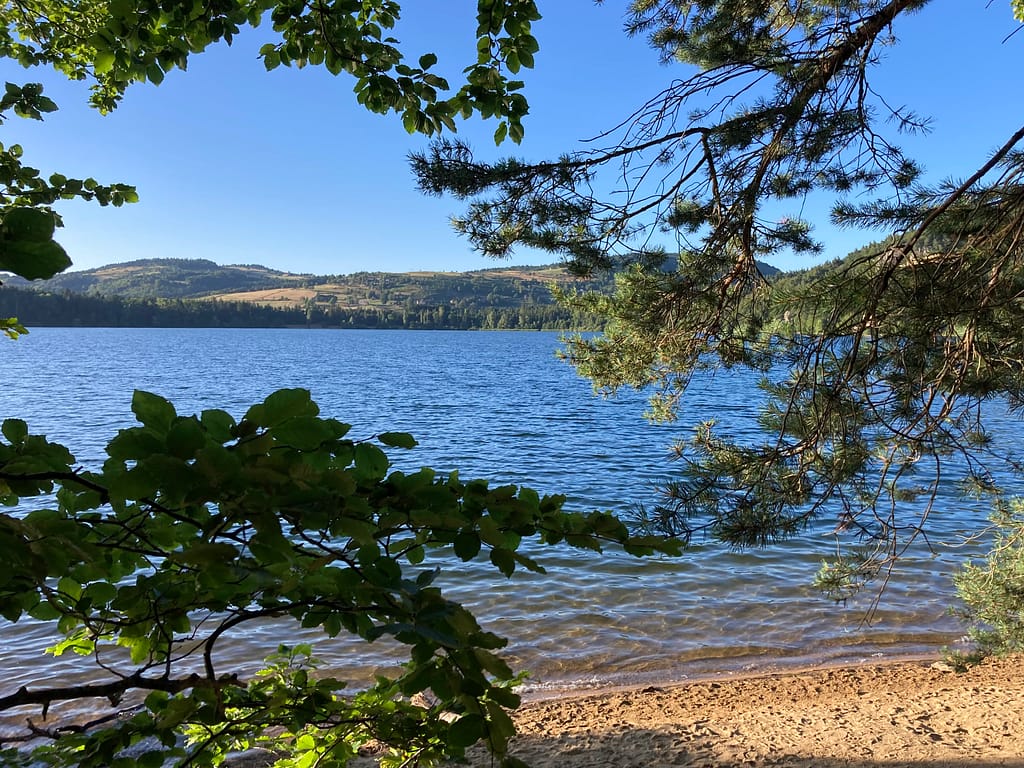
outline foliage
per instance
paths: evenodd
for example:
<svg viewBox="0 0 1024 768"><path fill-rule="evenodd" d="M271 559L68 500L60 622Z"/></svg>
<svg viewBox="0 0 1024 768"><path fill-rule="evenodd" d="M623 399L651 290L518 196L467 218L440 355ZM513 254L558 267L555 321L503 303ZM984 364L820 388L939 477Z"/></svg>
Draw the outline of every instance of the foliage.
<svg viewBox="0 0 1024 768"><path fill-rule="evenodd" d="M5 146L0 143L0 272L10 272L28 279L45 279L65 269L72 263L65 251L53 238L55 228L61 224L61 219L51 206L57 201L77 198L105 205L120 205L137 200L136 191L131 187L123 184L101 185L94 179L74 179L55 172L45 180L37 169L24 165L21 160L23 150L20 145ZM43 95L41 86L32 83L21 87L8 82L0 102L0 125L6 120L11 109L19 117L41 120L43 114L57 110L56 104ZM17 328L11 321L0 321L0 330L6 333Z"/></svg>
<svg viewBox="0 0 1024 768"><path fill-rule="evenodd" d="M3 6L0 56L27 66L50 65L74 80L92 79L92 104L104 112L114 108L132 82L161 83L168 71L186 68L190 57L221 41L230 44L242 30L269 21L275 37L258 51L268 71L279 66L321 66L336 76L344 72L354 78L357 102L375 113L398 113L409 132L432 134L444 128L455 130L454 119L474 114L499 119L500 136L520 140L523 134L521 119L529 107L519 91L523 84L506 76L533 66L533 55L539 49L530 25L540 17L533 0L477 0L476 61L463 71L464 83L446 99L440 96L452 90L446 79L432 72L438 56L426 52L411 66L391 35L400 20L401 4L392 0L328 0L311 4L266 0L237 0L189 5L161 3L154 0L87 0L73 3L45 0L28 6L16 1Z"/></svg>
<svg viewBox="0 0 1024 768"><path fill-rule="evenodd" d="M305 391L280 390L236 420L220 409L185 418L159 396L138 391L132 405L140 425L117 433L102 468L77 468L70 450L36 435L17 417L3 421L0 445L0 501L12 509L0 515L0 614L6 620L51 622L63 637L53 652L81 654L96 662L93 681L70 685L48 680L0 697L0 711L29 716L23 737L33 754L8 749L0 758L4 763L92 766L216 765L228 751L259 745L282 751L281 765L342 765L371 739L391 750L396 765L458 756L479 739L501 756L513 727L506 711L518 704L512 672L495 652L503 643L433 585L438 570L424 563L434 549L466 561L483 553L502 574L541 567L518 550L523 538L595 549L611 541L636 554L679 551L680 543L658 537L634 537L609 513L568 514L559 499L512 487L490 488L486 482L393 471L381 446L412 448L413 438L401 433L378 434L376 442L346 439L347 425L320 415ZM254 0L183 4L138 0L43 0L29 5L16 0L3 6L0 57L26 66L52 66L72 79L92 80L92 104L104 112L114 108L132 82L156 83L216 42L231 43L243 29L269 22L275 37L258 51L266 68L313 65L354 77L356 101L372 112L398 114L407 130L431 135L473 115L496 119L495 141L521 141L528 106L515 75L532 64L537 45L530 26L539 16L534 0L477 0L476 55L453 88L439 73L433 52L408 60L393 37L402 7L392 0L329 0L313 3ZM50 278L71 263L53 233L62 224L53 204L75 198L117 206L138 199L133 187L41 173L21 163L22 147L0 147L0 270L32 280ZM262 674L245 681L214 653L253 622L270 619L297 624L331 638L343 632L371 641L389 638L409 654L404 673L350 695L343 682L314 672L315 660L305 644L282 646ZM58 107L36 84L7 84L0 111L38 120ZM14 317L0 320L0 331L14 337L25 330ZM435 704L413 705L409 696L431 691Z"/></svg>
<svg viewBox="0 0 1024 768"><path fill-rule="evenodd" d="M707 421L676 447L683 468L664 507L650 517L664 530L690 536L704 532L735 545L759 545L798 534L813 520L834 515L837 543L854 546L822 575L839 594L889 568L934 512L939 484L959 481L973 492L993 491L995 468L1014 474L1021 466L1014 456L997 453L984 428L983 406L994 398L1024 407L1024 301L1024 128L1014 133L966 179L925 187L918 166L898 145L898 133L921 133L928 121L887 99L872 77L908 15L932 10L928 0L831 0L827 2L638 0L632 3L627 29L646 38L663 60L690 68L604 138L607 144L546 162L480 162L463 143L444 139L412 159L422 190L468 201L455 226L485 255L503 256L520 244L559 253L580 273L619 267L613 296L573 296L570 301L608 319L604 335L572 340L565 355L604 393L625 386L654 388L651 414L671 420L694 374L722 366L744 365L764 374L763 440L737 439ZM823 250L799 212L811 194L833 198L835 222L882 231L880 245L792 280L767 280L757 262L781 251L815 254ZM678 261L653 246L669 233L679 245Z"/></svg>
<svg viewBox="0 0 1024 768"><path fill-rule="evenodd" d="M1024 651L1024 500L1017 498L997 503L992 519L994 530L994 541L983 563L968 562L953 578L963 606L957 613L972 626L968 635L976 643L978 652L975 656L1000 655Z"/></svg>
<svg viewBox="0 0 1024 768"><path fill-rule="evenodd" d="M306 390L279 390L238 419L214 408L186 418L160 396L136 391L131 405L139 425L119 432L108 444L106 461L96 470L80 470L68 449L31 433L20 419L4 420L0 445L0 501L16 510L0 515L0 555L8 565L0 582L0 615L13 622L30 618L54 625L63 638L52 650L93 659L94 680L68 687L49 680L0 697L0 712L41 711L42 721L30 716L27 737L53 739L34 753L43 764L87 766L136 765L118 756L147 737L153 751L137 759L145 766L173 757L178 765L216 764L226 751L261 745L292 756L296 764L343 765L369 739L383 744L402 758L456 757L481 738L500 756L512 731L506 710L519 702L508 686L514 673L495 652L505 644L435 586L439 551L464 561L484 556L506 577L519 568L543 570L519 548L526 539L598 550L612 542L637 555L678 550L678 544L655 538L635 538L609 513L565 513L562 497L540 496L531 490L421 471L391 471L385 447L408 449L416 442L405 433L381 433L373 440L350 440L349 425L321 416ZM218 653L251 626L274 618L287 636L289 622L332 638L344 632L371 642L388 638L407 648L408 662L398 677L382 677L368 690L348 695L344 682L312 671L308 647L283 647L263 672L247 681ZM66 703L105 698L109 708L83 726ZM437 703L415 706L408 698L428 690ZM15 507L37 498L30 511Z"/></svg>
<svg viewBox="0 0 1024 768"><path fill-rule="evenodd" d="M539 16L534 0L477 0L476 61L461 71L463 81L454 94L447 80L432 71L439 57L425 52L410 66L391 33L400 20L401 5L393 0L327 0L310 4L268 0L234 0L186 5L146 0L43 0L29 4L15 0L0 7L0 57L27 67L49 65L75 80L92 80L92 105L105 112L114 109L132 82L161 83L168 71L187 68L188 58L219 42L231 43L242 30L269 20L276 37L258 52L268 70L281 66L322 66L335 75L346 73L354 77L357 102L374 113L397 113L410 133L434 134L444 129L456 131L455 119L478 115L499 120L494 139L521 141L528 107L520 80L510 79L524 67L532 67L539 46L530 29ZM117 206L139 200L135 188L124 184L102 185L92 178L76 179L55 172L45 180L38 170L22 163L23 147L0 145L0 269L30 279L46 279L71 266L69 257L52 235L63 222L51 206L57 201L77 198ZM0 101L0 123L12 109L17 116L39 120L58 108L37 82L20 85L8 82ZM15 325L3 320L0 329L7 334Z"/></svg>
<svg viewBox="0 0 1024 768"><path fill-rule="evenodd" d="M928 7L927 0L831 0L827 2L638 0L631 4L630 32L647 35L662 59L695 66L607 137L611 145L549 162L478 163L464 144L446 140L413 161L423 189L471 201L458 226L486 254L503 255L520 243L564 256L578 273L623 265L614 296L570 296L609 319L604 336L574 341L567 354L601 388L656 385L655 416L670 418L693 372L722 365L747 365L766 374L765 443L737 442L708 422L678 448L685 472L656 519L662 531L687 537L703 530L742 546L794 535L816 516L838 508L837 528L869 543L864 555L838 572L866 577L890 564L931 513L940 477L955 455L962 478L980 491L992 490L987 465L995 457L979 416L982 403L997 395L1024 405L1021 326L1023 128L964 182L923 188L918 169L881 125L917 132L927 123L909 111L891 108L869 76L905 15ZM593 548L611 540L638 554L679 548L674 539L634 538L609 514L574 515L526 490L392 471L379 444L349 440L342 423L320 417L306 393L286 389L236 419L219 410L182 418L160 397L138 392L133 405L141 425L116 435L103 468L77 469L69 450L33 435L17 418L3 422L0 471L7 503L57 494L37 509L0 515L0 552L11 566L0 585L0 610L7 619L53 621L65 635L57 650L93 656L108 679L78 686L27 688L0 699L2 708L29 706L63 718L63 702L93 695L110 702L109 720L39 726L39 760L63 765L200 764L266 738L292 755L291 764L342 764L368 739L380 740L404 759L456 756L481 737L500 755L509 735L510 671L495 653L502 643L433 586L427 550L447 546L463 560L484 552L502 573L537 566L517 549L523 536ZM266 67L315 65L354 76L357 101L374 112L399 114L407 130L433 134L472 114L497 118L496 141L521 139L526 103L511 75L533 63L533 0L477 0L477 57L453 94L429 52L408 64L390 34L402 9L390 0L299 4L259 0L177 4L141 0L5 4L0 55L28 66L50 65L74 78L93 78L93 104L111 110L132 81L157 82L202 49L267 20L277 36L259 51ZM244 682L220 666L213 650L252 621L268 617L407 646L409 667L367 691L345 697L342 682L310 673L309 648L284 646L263 675ZM116 205L136 198L132 188L41 174L21 164L21 148L2 149L0 265L29 278L49 276L66 266L52 203L77 197ZM816 192L835 195L838 221L881 228L894 241L789 290L766 281L757 261L780 251L818 252L808 221L774 214L775 207ZM57 106L33 84L8 87L1 109L37 119ZM642 245L664 229L678 237L679 258ZM417 707L404 697L429 689L438 704ZM137 759L123 756L126 746L160 744ZM409 447L409 436L389 433L377 441ZM902 518L906 499L917 499L918 518ZM861 206L844 202L853 193L879 198ZM598 199L594 189L621 189L621 198ZM609 168L622 175L617 185L598 179Z"/></svg>

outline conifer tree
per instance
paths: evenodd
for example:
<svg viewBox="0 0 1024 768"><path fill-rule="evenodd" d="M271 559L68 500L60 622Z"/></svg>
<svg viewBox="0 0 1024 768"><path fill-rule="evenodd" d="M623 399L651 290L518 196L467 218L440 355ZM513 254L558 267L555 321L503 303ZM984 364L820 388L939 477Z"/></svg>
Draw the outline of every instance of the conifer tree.
<svg viewBox="0 0 1024 768"><path fill-rule="evenodd" d="M1019 457L996 452L980 414L986 400L1004 397L1014 409L1024 404L1024 248L1024 127L1006 137L966 180L925 186L918 164L899 147L899 132L920 132L927 120L887 101L873 82L884 48L895 44L908 15L934 11L929 0L715 0L633 0L627 30L646 37L662 60L686 66L681 75L606 136L607 145L546 162L478 162L465 144L443 139L412 160L422 190L468 201L455 226L484 254L501 258L521 244L560 254L576 271L618 270L615 295L566 297L607 319L604 335L572 340L566 355L600 391L653 386L652 416L672 419L691 377L703 369L742 364L765 374L764 440L756 444L729 439L710 420L677 447L684 471L650 521L665 531L691 536L702 531L735 545L760 545L798 533L822 514L836 515L836 530L859 545L822 572L823 585L840 597L888 567L925 528L939 488L951 472L973 490L996 491L991 468L1018 469ZM820 253L810 222L769 212L813 194L833 195L835 223L883 231L883 243L797 280L768 280L758 265L781 251ZM674 232L682 246L677 254L645 246L660 231ZM600 197L592 190L614 188L622 192Z"/></svg>

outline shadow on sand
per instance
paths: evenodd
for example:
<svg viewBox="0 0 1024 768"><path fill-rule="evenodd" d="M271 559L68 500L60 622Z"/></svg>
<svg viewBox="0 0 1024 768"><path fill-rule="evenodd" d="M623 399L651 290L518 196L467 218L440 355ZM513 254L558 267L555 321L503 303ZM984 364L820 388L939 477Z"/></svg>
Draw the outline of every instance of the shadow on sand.
<svg viewBox="0 0 1024 768"><path fill-rule="evenodd" d="M979 757L974 747L962 744L928 745L929 758L902 759L889 755L882 757L831 756L824 747L820 752L812 746L805 750L772 749L770 745L762 745L756 749L727 737L696 737L692 730L630 728L619 732L589 733L545 737L532 735L515 739L511 753L534 768L735 768L935 768L1024 768L1024 758ZM493 768L498 763L482 753L474 755L469 764L475 768ZM361 768L372 763L359 763Z"/></svg>

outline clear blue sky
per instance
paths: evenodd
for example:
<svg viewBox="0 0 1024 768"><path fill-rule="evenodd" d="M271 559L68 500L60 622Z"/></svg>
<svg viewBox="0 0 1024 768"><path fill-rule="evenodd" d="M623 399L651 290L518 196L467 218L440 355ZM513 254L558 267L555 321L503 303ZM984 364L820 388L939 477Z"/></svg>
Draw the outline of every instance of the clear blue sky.
<svg viewBox="0 0 1024 768"><path fill-rule="evenodd" d="M60 209L66 221L58 236L79 269L148 257L208 258L220 263L256 263L293 272L346 273L363 270L463 270L497 266L479 256L449 229L448 216L461 212L457 200L426 198L416 193L405 155L426 145L427 139L407 135L396 117L366 114L354 101L351 79L312 69L266 72L255 53L270 31L260 28L192 59L188 72L172 72L161 86L135 85L116 112L104 117L86 107L87 86L4 63L0 76L18 83L41 80L62 109L42 123L11 118L0 130L4 144L23 143L26 163L44 171L136 184L142 202L118 209L71 202ZM1002 42L1016 28L1006 0L933 0L931 6L893 29L902 44L889 50L876 82L891 104L906 104L935 119L932 135L911 145L933 178L968 175L1019 126L1023 114L1020 79L1024 31ZM624 1L548 0L539 4L545 18L534 27L541 46L535 71L523 73L531 106L524 144L492 147L493 124L461 123L459 134L488 158L510 153L538 161L581 146L578 142L611 127L685 71L679 66L662 66L643 40L627 38L621 31ZM398 36L408 56L435 50L452 82L474 56L474 3L463 0L407 0ZM835 257L876 237L871 232L835 232L827 223L827 207L811 200L805 212ZM552 260L550 255L519 252L511 263L534 264ZM779 258L781 268L805 267L813 261Z"/></svg>

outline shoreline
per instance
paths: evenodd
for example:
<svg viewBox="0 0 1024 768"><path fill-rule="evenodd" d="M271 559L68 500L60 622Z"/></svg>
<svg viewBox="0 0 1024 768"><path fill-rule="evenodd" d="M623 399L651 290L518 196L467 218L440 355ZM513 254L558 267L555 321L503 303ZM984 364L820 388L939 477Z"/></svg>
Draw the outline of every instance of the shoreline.
<svg viewBox="0 0 1024 768"><path fill-rule="evenodd" d="M906 665L943 665L943 655L936 650L899 653L876 653L857 659L847 657L779 656L760 664L748 663L732 668L710 668L673 677L659 676L655 673L644 679L629 676L606 680L596 679L587 685L578 681L554 681L533 687L527 682L520 690L524 707L536 703L570 700L616 694L626 694L647 689L671 690L701 683L737 681L794 675L803 675L832 670L855 670L867 667L882 667ZM738 657L742 659L761 657Z"/></svg>
<svg viewBox="0 0 1024 768"><path fill-rule="evenodd" d="M932 658L817 667L686 681L665 685L645 685L565 694L555 698L529 699L514 715L518 731L510 753L536 768L639 768L649 766L684 766L712 768L741 765L756 768L958 768L962 766L1024 766L1024 677L1019 673L1024 656L988 660L962 673L950 672ZM476 750L469 763L480 768L491 764L488 755Z"/></svg>

